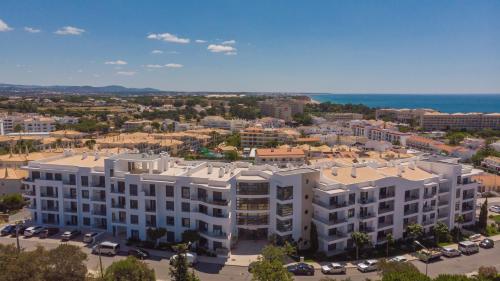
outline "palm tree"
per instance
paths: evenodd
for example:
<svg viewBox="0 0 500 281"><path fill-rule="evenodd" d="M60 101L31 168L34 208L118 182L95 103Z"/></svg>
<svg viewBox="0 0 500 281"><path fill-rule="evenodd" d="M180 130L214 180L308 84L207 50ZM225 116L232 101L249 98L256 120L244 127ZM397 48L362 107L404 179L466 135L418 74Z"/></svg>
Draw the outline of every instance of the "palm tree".
<svg viewBox="0 0 500 281"><path fill-rule="evenodd" d="M447 236L447 235L449 231L447 225L441 222L438 222L433 228L434 236L435 234L436 244L439 245L440 239L440 237Z"/></svg>
<svg viewBox="0 0 500 281"><path fill-rule="evenodd" d="M392 233L387 233L386 238L386 257L390 256L389 255L389 251L390 245L392 245L394 243L394 239Z"/></svg>
<svg viewBox="0 0 500 281"><path fill-rule="evenodd" d="M456 238L456 240L458 243L461 236L461 226L465 219L463 215L459 215L456 219L455 222L457 225Z"/></svg>
<svg viewBox="0 0 500 281"><path fill-rule="evenodd" d="M361 247L369 242L369 237L366 233L357 231L351 234L351 238L355 244L356 246L356 260L360 259L359 258L359 250Z"/></svg>

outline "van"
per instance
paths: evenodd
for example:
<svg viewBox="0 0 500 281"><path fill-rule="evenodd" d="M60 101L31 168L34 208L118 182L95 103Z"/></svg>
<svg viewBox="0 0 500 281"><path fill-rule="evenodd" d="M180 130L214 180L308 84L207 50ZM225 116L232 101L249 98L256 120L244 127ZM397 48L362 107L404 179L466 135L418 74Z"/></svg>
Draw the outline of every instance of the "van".
<svg viewBox="0 0 500 281"><path fill-rule="evenodd" d="M477 244L473 242L469 241L463 241L458 244L458 250L462 252L464 254L468 255L472 254L477 253L479 252L479 248Z"/></svg>
<svg viewBox="0 0 500 281"><path fill-rule="evenodd" d="M94 254L98 254L111 256L115 255L119 252L120 246L120 244L112 242L106 241L100 243L95 245L92 249L92 253Z"/></svg>

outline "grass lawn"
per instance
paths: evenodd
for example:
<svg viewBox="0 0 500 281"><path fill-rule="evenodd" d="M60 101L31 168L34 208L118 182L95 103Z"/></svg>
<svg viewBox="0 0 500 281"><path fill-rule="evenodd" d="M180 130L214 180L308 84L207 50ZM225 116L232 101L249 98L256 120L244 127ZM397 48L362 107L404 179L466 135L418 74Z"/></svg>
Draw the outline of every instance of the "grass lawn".
<svg viewBox="0 0 500 281"><path fill-rule="evenodd" d="M497 223L500 222L500 215L494 215L491 219Z"/></svg>
<svg viewBox="0 0 500 281"><path fill-rule="evenodd" d="M440 247L444 247L455 243L451 241L447 242L442 242L438 243L439 248Z"/></svg>

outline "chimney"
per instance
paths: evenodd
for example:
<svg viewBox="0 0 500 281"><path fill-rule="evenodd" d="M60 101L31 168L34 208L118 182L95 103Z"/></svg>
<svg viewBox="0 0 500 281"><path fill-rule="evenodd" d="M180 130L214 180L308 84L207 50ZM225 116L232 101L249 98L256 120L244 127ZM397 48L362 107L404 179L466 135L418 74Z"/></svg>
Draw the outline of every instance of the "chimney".
<svg viewBox="0 0 500 281"><path fill-rule="evenodd" d="M403 170L403 166L399 165L397 167L397 174L400 178L402 176Z"/></svg>
<svg viewBox="0 0 500 281"><path fill-rule="evenodd" d="M83 152L82 156L82 160L87 158L88 154L87 156L87 152Z"/></svg>
<svg viewBox="0 0 500 281"><path fill-rule="evenodd" d="M94 154L95 160L99 160L100 157L99 152L95 151L97 152L94 152Z"/></svg>
<svg viewBox="0 0 500 281"><path fill-rule="evenodd" d="M212 173L213 169L213 168L212 164L210 164L208 165L208 169L207 173L210 174Z"/></svg>
<svg viewBox="0 0 500 281"><path fill-rule="evenodd" d="M223 167L220 167L219 170L218 176L219 178L223 177L224 173Z"/></svg>
<svg viewBox="0 0 500 281"><path fill-rule="evenodd" d="M338 168L336 167L332 167L331 170L333 176L337 176L338 174Z"/></svg>
<svg viewBox="0 0 500 281"><path fill-rule="evenodd" d="M415 170L415 162L413 161L411 161L409 165L409 168L413 170Z"/></svg>
<svg viewBox="0 0 500 281"><path fill-rule="evenodd" d="M353 166L351 170L351 175L354 179L355 177L356 179L357 175L356 167Z"/></svg>

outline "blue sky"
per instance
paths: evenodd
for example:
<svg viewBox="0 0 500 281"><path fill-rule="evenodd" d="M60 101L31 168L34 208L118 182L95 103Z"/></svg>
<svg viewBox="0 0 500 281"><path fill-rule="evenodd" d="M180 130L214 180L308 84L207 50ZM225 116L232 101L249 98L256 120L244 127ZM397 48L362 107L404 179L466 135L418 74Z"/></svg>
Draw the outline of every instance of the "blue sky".
<svg viewBox="0 0 500 281"><path fill-rule="evenodd" d="M117 84L132 87L153 87L166 90L326 92L342 93L500 93L500 1L462 1L406 0L384 1L277 1L239 1L235 0L215 1L35 1L5 0L0 3L0 82L25 84L104 85Z"/></svg>

